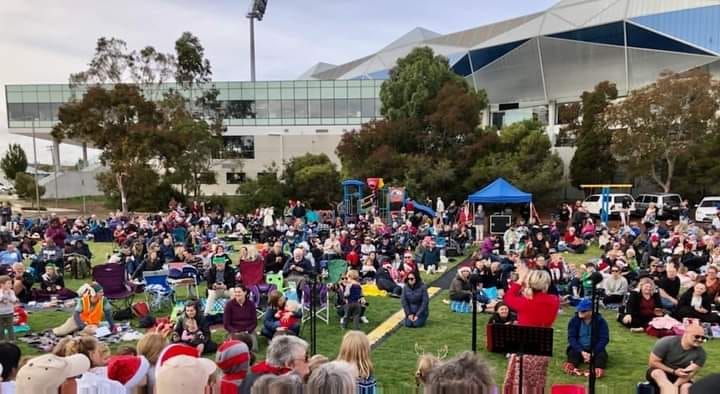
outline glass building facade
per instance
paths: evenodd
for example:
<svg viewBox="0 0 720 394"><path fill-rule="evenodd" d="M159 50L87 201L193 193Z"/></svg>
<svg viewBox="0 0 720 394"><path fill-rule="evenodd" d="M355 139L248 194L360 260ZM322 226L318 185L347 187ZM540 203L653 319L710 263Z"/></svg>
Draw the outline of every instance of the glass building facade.
<svg viewBox="0 0 720 394"><path fill-rule="evenodd" d="M379 93L383 80L300 80L296 81L223 82L212 82L219 91L219 99L225 105L247 109L243 118L231 118L226 121L228 126L269 126L280 125L285 126L308 125L355 125L370 121L380 116L380 106ZM31 128L35 119L35 126L41 128L52 127L57 121L58 108L75 97L80 97L84 91L83 87L73 88L65 84L44 84L42 85L6 85L6 97L9 128ZM167 91L179 88L173 83L167 83L156 89L145 89L144 94L152 99L159 98ZM182 91L186 95L199 95L201 90L194 91Z"/></svg>

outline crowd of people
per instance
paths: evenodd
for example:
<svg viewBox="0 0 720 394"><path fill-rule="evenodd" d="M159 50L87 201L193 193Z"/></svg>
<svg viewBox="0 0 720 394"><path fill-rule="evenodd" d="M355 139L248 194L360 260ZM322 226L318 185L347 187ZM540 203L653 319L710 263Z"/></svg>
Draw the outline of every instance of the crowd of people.
<svg viewBox="0 0 720 394"><path fill-rule="evenodd" d="M56 393L66 394L85 393L111 394L140 393L176 394L180 393L257 394L283 393L302 394L367 394L376 392L373 363L371 359L369 340L363 332L349 330L343 338L335 361L318 353L310 358L308 343L294 335L278 335L269 343L264 360L256 362L250 338L242 335L232 335L218 347L214 361L200 357L200 352L195 347L170 342L166 332L153 331L145 334L134 347L123 346L112 355L108 347L92 336L65 337L50 353L34 357L23 357L20 348L11 342L0 342L0 392L21 394ZM420 355L416 376L418 385L422 384L426 393L457 393L482 394L490 392L495 386L490 367L483 358L469 351L446 360L427 354Z"/></svg>
<svg viewBox="0 0 720 394"><path fill-rule="evenodd" d="M0 327L6 328L15 302L77 299L70 317L52 332L59 336L94 333L103 321L114 328L112 312L101 285L92 281L76 291L64 287L65 273L81 277L88 274L91 255L86 241L109 229L118 248L107 263L122 265L129 281L142 282L144 273L160 269L174 261L195 268L208 285L204 305L196 300L188 304L166 337L167 342L192 349L193 355L214 354L230 357L237 343L213 343L208 320L217 300L225 300L221 321L230 341L242 341L250 357L259 349L257 333L271 342L266 360L249 369L246 376L234 369L236 362L220 361L243 393L260 384L299 385L309 389L325 378L321 385L340 384L340 375L350 371L359 392L371 392L375 386L366 337L357 331L366 319L367 302L362 285L371 284L401 301L405 328L422 328L430 318L428 289L422 274L444 269L445 249L437 245L438 239L449 239L464 248L475 242L479 248L470 265L460 267L450 286L449 301L478 305L481 311L493 313L489 323L552 328L562 304L574 305L576 314L569 320L565 370L569 375L605 377L609 357L606 348L611 339L607 321L590 299L595 293L604 312L617 311L618 321L633 331L659 336L674 334L674 340L662 339L652 351L647 378L665 394L674 389L686 391L705 361L702 345L712 333L712 324L719 323L720 281L717 276L720 259L720 229L690 221L686 214L678 220L658 220L651 206L638 223L626 214L617 226L595 222L581 204L564 204L546 226L535 217L519 219L500 236L484 232L484 207L452 203L449 210L439 198L435 219L405 208L383 220L370 214L345 222L339 217L325 217L292 200L279 216L268 206L248 215L236 215L195 203L187 208L172 201L167 214L125 216L112 213L107 220L51 217L29 221L17 219L0 231ZM317 363L317 379L310 373L312 360L288 359L307 352L307 345L298 337L302 320L304 285L327 277L332 260L344 260L348 267L330 287L342 328L349 328L336 362ZM510 355L504 385L508 394L520 385L529 391L545 386L549 357ZM262 262L264 273L281 275L291 292L269 291L262 300L255 298L239 267L247 262ZM581 265L568 264L566 253L582 254L597 245L602 255ZM466 355L453 360L459 364L435 363L449 374L459 365L484 363ZM245 240L234 262L229 256L230 240ZM284 375L291 370L296 383L284 378L266 379L262 375ZM429 369L421 377L429 382L434 375ZM522 382L519 378L520 362L526 372ZM259 322L257 309L265 309ZM30 259L30 270L22 262ZM220 380L218 388L230 383ZM595 369L588 371L591 358ZM283 354L270 353L280 348Z"/></svg>

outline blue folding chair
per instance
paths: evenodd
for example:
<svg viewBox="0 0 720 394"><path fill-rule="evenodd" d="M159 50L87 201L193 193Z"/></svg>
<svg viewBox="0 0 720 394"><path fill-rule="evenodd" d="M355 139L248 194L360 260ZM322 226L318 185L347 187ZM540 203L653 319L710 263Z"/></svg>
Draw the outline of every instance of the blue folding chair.
<svg viewBox="0 0 720 394"><path fill-rule="evenodd" d="M143 275L145 283L145 293L146 299L151 310L157 310L162 308L166 304L172 307L175 303L175 293L173 288L168 282L168 270L159 270L155 271L145 271Z"/></svg>

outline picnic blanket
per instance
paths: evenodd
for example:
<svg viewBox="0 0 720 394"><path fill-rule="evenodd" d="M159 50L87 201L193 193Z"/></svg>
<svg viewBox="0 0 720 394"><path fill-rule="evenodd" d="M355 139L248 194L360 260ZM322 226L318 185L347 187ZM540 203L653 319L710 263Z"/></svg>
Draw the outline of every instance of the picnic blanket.
<svg viewBox="0 0 720 394"><path fill-rule="evenodd" d="M30 346L45 352L51 352L52 350L62 338L62 337L55 336L51 330L46 330L48 331L37 333L29 333L22 337L18 338L18 340L28 344ZM118 333L113 333L96 339L109 345L121 342L132 341L138 340L142 335L141 333L132 328L128 322L124 322L117 325L118 329Z"/></svg>

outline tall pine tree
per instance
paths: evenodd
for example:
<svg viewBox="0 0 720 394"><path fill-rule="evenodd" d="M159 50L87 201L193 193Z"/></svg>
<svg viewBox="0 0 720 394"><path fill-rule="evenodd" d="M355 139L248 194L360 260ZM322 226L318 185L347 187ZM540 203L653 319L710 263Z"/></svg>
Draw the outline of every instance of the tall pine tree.
<svg viewBox="0 0 720 394"><path fill-rule="evenodd" d="M612 138L612 132L608 128L603 115L605 110L618 95L616 84L607 81L599 83L592 92L584 92L581 97L582 105L582 123L569 126L575 128L577 135L577 149L570 164L570 179L572 185L579 188L581 184L595 184L612 183L617 167L617 163L611 152Z"/></svg>

